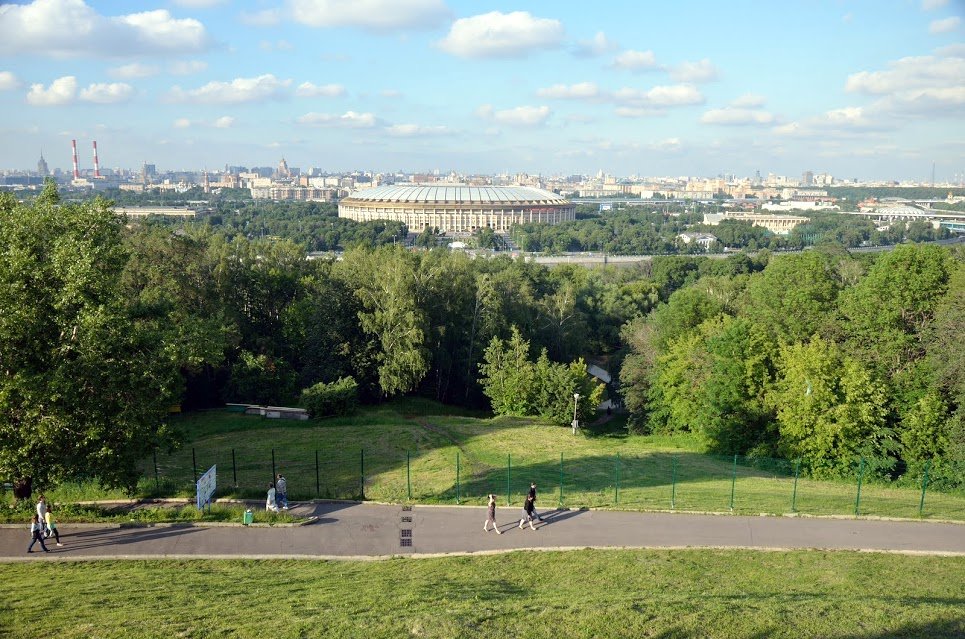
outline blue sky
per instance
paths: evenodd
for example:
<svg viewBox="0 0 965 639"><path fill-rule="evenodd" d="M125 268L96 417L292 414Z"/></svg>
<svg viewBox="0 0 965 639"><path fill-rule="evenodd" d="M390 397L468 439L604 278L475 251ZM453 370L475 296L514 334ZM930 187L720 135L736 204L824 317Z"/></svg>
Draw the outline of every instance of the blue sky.
<svg viewBox="0 0 965 639"><path fill-rule="evenodd" d="M805 170L861 179L930 179L933 161L938 180L960 180L965 167L965 4L962 0L905 0L801 2L490 2L443 0L195 0L104 2L77 0L39 0L0 5L0 169L34 167L42 149L51 167L70 168L70 140L77 138L82 165L90 166L90 141L97 139L102 167L139 167L144 160L164 169L274 165L284 156L292 166L328 170L586 173L633 175L801 174Z"/></svg>

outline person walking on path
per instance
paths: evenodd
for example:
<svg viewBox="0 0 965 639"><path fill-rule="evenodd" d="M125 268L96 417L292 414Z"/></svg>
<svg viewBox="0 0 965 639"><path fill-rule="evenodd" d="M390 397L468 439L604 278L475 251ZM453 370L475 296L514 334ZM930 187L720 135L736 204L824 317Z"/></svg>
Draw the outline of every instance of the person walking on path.
<svg viewBox="0 0 965 639"><path fill-rule="evenodd" d="M502 534L497 525L495 520L496 504L496 495L490 493L489 497L488 508L488 513L486 521L484 524L484 531L488 532L488 527L489 523L492 523L497 534Z"/></svg>
<svg viewBox="0 0 965 639"><path fill-rule="evenodd" d="M45 521L47 529L46 537L52 534L55 538L56 546L61 547L63 546L60 540L59 533L56 522L52 514L52 508L48 507L45 516Z"/></svg>
<svg viewBox="0 0 965 639"><path fill-rule="evenodd" d="M49 536L49 531L43 530L46 523L47 503L43 494L40 494L38 502L36 505L36 512L41 528L42 533L45 533L45 536Z"/></svg>
<svg viewBox="0 0 965 639"><path fill-rule="evenodd" d="M35 513L32 518L30 532L31 530L31 540L26 553L32 553L34 544L39 541L44 552L50 552L48 548L46 547L43 536L42 524L38 516Z"/></svg>
<svg viewBox="0 0 965 639"><path fill-rule="evenodd" d="M528 522L531 529L535 531L536 529L533 523L535 512L534 498L528 495L524 504L523 509L522 517L519 524L519 528L523 530L524 523Z"/></svg>
<svg viewBox="0 0 965 639"><path fill-rule="evenodd" d="M533 516L537 518L540 522L544 521L542 519L535 510L536 494L536 486L535 482L531 482L531 484L529 492L529 496L532 500L534 505Z"/></svg>
<svg viewBox="0 0 965 639"><path fill-rule="evenodd" d="M266 511L278 512L278 508L276 500L276 489L274 484L270 483L268 486L267 498L266 503Z"/></svg>
<svg viewBox="0 0 965 639"><path fill-rule="evenodd" d="M287 487L287 481L283 475L279 473L276 479L276 494L277 492L276 501L277 504L281 509L288 510Z"/></svg>

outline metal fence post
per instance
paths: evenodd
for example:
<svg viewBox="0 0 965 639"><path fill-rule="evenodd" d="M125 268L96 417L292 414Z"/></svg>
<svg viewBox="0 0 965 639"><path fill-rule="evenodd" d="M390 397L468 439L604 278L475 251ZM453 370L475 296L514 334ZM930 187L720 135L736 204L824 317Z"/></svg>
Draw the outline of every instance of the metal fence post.
<svg viewBox="0 0 965 639"><path fill-rule="evenodd" d="M458 506L460 503L460 455L457 451L456 460L456 502Z"/></svg>
<svg viewBox="0 0 965 639"><path fill-rule="evenodd" d="M730 498L730 511L734 511L734 506L735 488L737 472L737 461L738 457L735 453L733 461L732 486Z"/></svg>
<svg viewBox="0 0 965 639"><path fill-rule="evenodd" d="M360 489L361 499L364 500L365 499L364 486L364 447L360 451Z"/></svg>
<svg viewBox="0 0 965 639"><path fill-rule="evenodd" d="M671 506L671 510L675 509L675 497L676 475L676 457L671 456L672 483Z"/></svg>
<svg viewBox="0 0 965 639"><path fill-rule="evenodd" d="M238 485L236 466L236 462L235 449L232 448L232 461L233 483L236 488Z"/></svg>
<svg viewBox="0 0 965 639"><path fill-rule="evenodd" d="M796 496L797 488L800 466L800 458L795 463L795 468L793 489L792 496L791 512L796 512Z"/></svg>
<svg viewBox="0 0 965 639"><path fill-rule="evenodd" d="M855 507L854 513L855 517L859 516L860 503L861 489L865 465L865 459L861 456L859 468L859 473L857 485L857 489Z"/></svg>
<svg viewBox="0 0 965 639"><path fill-rule="evenodd" d="M615 496L614 500L615 504L619 504L619 489L620 467L620 456L618 452L616 456L615 471Z"/></svg>
<svg viewBox="0 0 965 639"><path fill-rule="evenodd" d="M320 498L320 478L319 457L318 448L315 451L315 459L316 481L316 498Z"/></svg>
<svg viewBox="0 0 965 639"><path fill-rule="evenodd" d="M507 505L511 505L511 453L507 455Z"/></svg>
<svg viewBox="0 0 965 639"><path fill-rule="evenodd" d="M920 502L919 509L919 517L923 517L923 509L925 498L926 490L928 482L929 475L928 475L931 463L930 459L926 464L924 468L922 482L922 486Z"/></svg>
<svg viewBox="0 0 965 639"><path fill-rule="evenodd" d="M157 461L157 452L156 449L153 453L154 471L155 477L156 489L159 493L160 488L159 487L159 475Z"/></svg>
<svg viewBox="0 0 965 639"><path fill-rule="evenodd" d="M276 474L275 451L273 447L271 450L271 462L272 466L271 483L274 484L277 475Z"/></svg>
<svg viewBox="0 0 965 639"><path fill-rule="evenodd" d="M196 459L195 449L196 448L192 447L192 456L193 478L193 482L197 484L198 477Z"/></svg>
<svg viewBox="0 0 965 639"><path fill-rule="evenodd" d="M408 501L412 501L411 477L410 452L407 450L407 466L406 464L407 472L407 489Z"/></svg>
<svg viewBox="0 0 965 639"><path fill-rule="evenodd" d="M560 483L559 502L558 506L562 509L563 503L563 454L561 451L560 456Z"/></svg>

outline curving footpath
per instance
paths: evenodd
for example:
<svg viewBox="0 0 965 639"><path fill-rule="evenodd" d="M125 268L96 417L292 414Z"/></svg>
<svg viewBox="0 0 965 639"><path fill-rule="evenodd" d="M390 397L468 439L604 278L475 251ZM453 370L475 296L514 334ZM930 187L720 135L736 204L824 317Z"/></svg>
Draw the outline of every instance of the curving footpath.
<svg viewBox="0 0 965 639"><path fill-rule="evenodd" d="M130 528L104 524L60 524L63 547L49 543L50 553L25 553L29 540L28 525L0 528L0 561L34 561L108 559L225 558L372 559L400 556L426 557L447 554L493 553L524 549L543 550L579 548L743 548L767 550L807 549L867 551L941 555L965 555L965 524L925 522L594 511L540 511L544 521L536 523L537 531L517 529L519 508L506 506L496 511L502 535L482 532L486 508L417 506L408 511L401 506L364 503L319 503L294 506L293 514L318 517L309 525L278 527L246 527L230 525L163 525Z"/></svg>

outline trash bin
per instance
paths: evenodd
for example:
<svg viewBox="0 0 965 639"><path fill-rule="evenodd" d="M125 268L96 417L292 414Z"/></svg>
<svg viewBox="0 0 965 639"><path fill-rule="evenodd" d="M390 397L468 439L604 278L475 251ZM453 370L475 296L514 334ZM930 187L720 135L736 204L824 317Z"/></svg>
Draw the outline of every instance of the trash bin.
<svg viewBox="0 0 965 639"><path fill-rule="evenodd" d="M253 523L253 514L252 510L248 509L243 513L243 525L247 526Z"/></svg>

